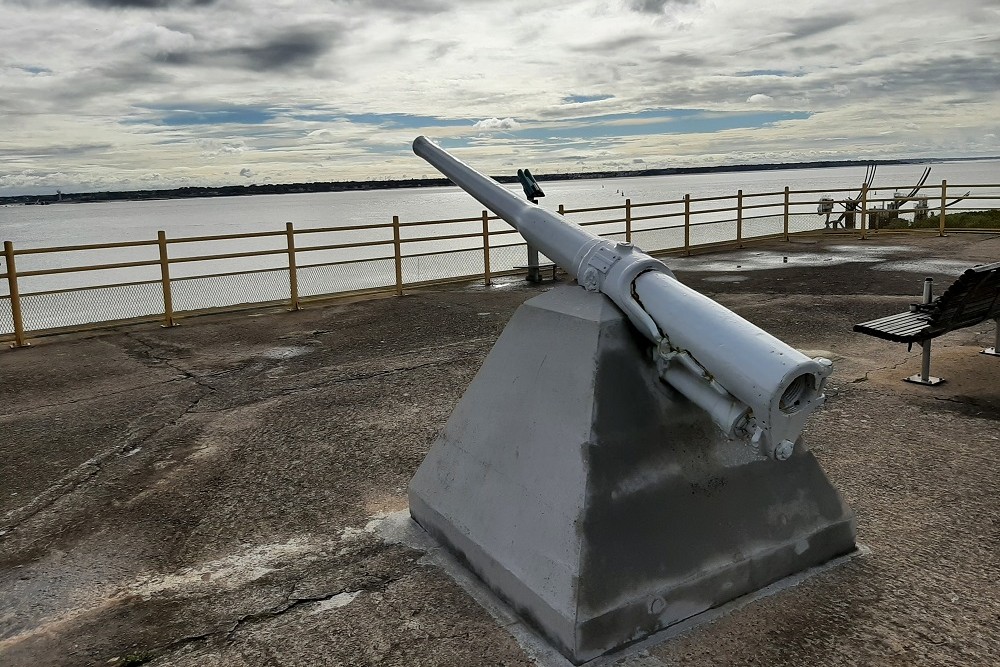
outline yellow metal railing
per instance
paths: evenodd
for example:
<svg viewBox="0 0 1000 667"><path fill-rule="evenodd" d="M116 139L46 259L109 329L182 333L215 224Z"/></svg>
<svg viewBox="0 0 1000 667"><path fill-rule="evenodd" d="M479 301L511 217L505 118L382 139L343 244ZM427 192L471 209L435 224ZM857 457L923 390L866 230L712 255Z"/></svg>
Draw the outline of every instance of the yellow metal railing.
<svg viewBox="0 0 1000 667"><path fill-rule="evenodd" d="M160 320L164 326L173 326L179 316L278 305L296 310L306 303L343 296L388 291L402 296L406 288L481 278L488 287L498 275L515 273L514 267L524 263L524 242L514 229L503 226L486 210L480 216L439 220L403 221L392 215L391 223L300 229L286 222L284 230L172 238L160 231L155 240L19 249L10 241L3 242L4 269L0 280L0 340L12 341L12 347L28 346L28 333L36 336L125 323ZM947 224L951 213L1000 210L1000 185L952 185L943 180L940 185L923 186L912 196L876 197L875 193L896 188L791 190L704 197L685 196L676 199L571 209L560 204L557 211L602 236L633 242L652 254L684 253L811 234L849 234L865 239L874 234L1000 231L1000 226L967 230ZM831 199L856 202L856 211L841 218L843 226L838 228L816 211ZM75 258L93 253L120 254L124 249L129 255L97 263L78 263ZM70 277L95 276L88 284L65 284ZM898 207L912 202L921 208L902 212L913 220L901 217Z"/></svg>

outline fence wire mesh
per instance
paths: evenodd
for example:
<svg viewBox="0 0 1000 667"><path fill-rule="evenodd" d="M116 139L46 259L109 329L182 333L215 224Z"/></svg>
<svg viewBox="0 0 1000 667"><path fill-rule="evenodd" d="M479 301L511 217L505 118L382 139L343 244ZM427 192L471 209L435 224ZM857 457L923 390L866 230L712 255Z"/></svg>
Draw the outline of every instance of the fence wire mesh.
<svg viewBox="0 0 1000 667"><path fill-rule="evenodd" d="M12 318L11 304L9 296L0 296L0 336L14 333L13 316Z"/></svg>
<svg viewBox="0 0 1000 667"><path fill-rule="evenodd" d="M297 270L299 294L303 297L327 295L346 292L390 287L395 285L395 264L393 258L364 260L341 264L320 265L301 267Z"/></svg>
<svg viewBox="0 0 1000 667"><path fill-rule="evenodd" d="M745 218L742 225L742 235L745 239L782 233L784 228L784 219L783 215L775 215L771 216L765 216Z"/></svg>
<svg viewBox="0 0 1000 667"><path fill-rule="evenodd" d="M684 232L683 228L669 228L667 229L643 230L633 230L632 235L633 243L646 252L656 252L680 248L684 247Z"/></svg>
<svg viewBox="0 0 1000 667"><path fill-rule="evenodd" d="M288 269L272 269L272 270L216 276L188 277L171 280L174 312L181 312L290 299Z"/></svg>
<svg viewBox="0 0 1000 667"><path fill-rule="evenodd" d="M164 313L157 246L149 245L80 250L52 249L46 253L22 252L17 266L21 272L42 271L39 275L19 277L24 329L29 332L156 316ZM174 239L170 246L173 306L175 312L221 309L249 304L288 301L290 294L284 231L261 237ZM392 256L391 227L382 225L378 229L299 231L298 272L299 295L304 298L375 289L391 289L396 283L396 265ZM404 285L484 276L481 219L464 222L432 222L402 227L402 278ZM642 250L653 253L684 248L683 201L664 204L631 206L632 241ZM736 212L727 208L736 200L692 202L688 239L691 247L736 241ZM741 238L750 239L781 234L786 230L782 192L775 195L746 195ZM491 220L490 270L496 274L522 269L527 263L526 244L500 220ZM1000 224L993 197L980 196L948 208L947 227L996 229ZM612 241L625 241L624 207L567 214L576 223L598 222L585 228ZM816 214L818 202L812 194L790 201L787 230L790 234L825 230L828 216ZM922 210L919 220L912 209L885 215L884 229L938 228L940 208L930 196L930 207ZM0 337L10 338L14 330L11 303L4 279L0 281ZM881 227L878 209L891 200L869 198L868 228L874 232ZM277 250L276 254L206 259L205 255ZM106 263L146 261L150 265L106 268ZM991 199L986 211L979 210L977 199ZM849 229L861 230L861 211ZM955 186L957 199L966 188ZM74 265L84 271L65 272ZM186 256L196 261L179 262Z"/></svg>
<svg viewBox="0 0 1000 667"><path fill-rule="evenodd" d="M797 213L789 215L789 232L792 233L821 230L825 228L825 217L814 213Z"/></svg>
<svg viewBox="0 0 1000 667"><path fill-rule="evenodd" d="M522 266L526 265L527 259L526 243L509 245L491 246L490 251L490 264L492 273L501 273L513 270L515 266Z"/></svg>
<svg viewBox="0 0 1000 667"><path fill-rule="evenodd" d="M402 261L403 277L404 284L463 277L482 276L484 269L484 251L480 248L430 254L413 257L403 257Z"/></svg>
<svg viewBox="0 0 1000 667"><path fill-rule="evenodd" d="M526 267L528 258L527 255L527 244L526 243L515 244L496 246L491 246L490 251L491 274L496 274L518 270L523 270L515 267ZM539 264L551 263L550 259L541 253L539 253Z"/></svg>
<svg viewBox="0 0 1000 667"><path fill-rule="evenodd" d="M143 283L112 286L94 286L64 292L25 294L21 296L21 308L25 332L139 318L163 313L162 289L159 282L152 281Z"/></svg>
<svg viewBox="0 0 1000 667"><path fill-rule="evenodd" d="M735 241L736 237L735 222L721 221L709 223L701 224L691 227L690 234L690 245L695 246L701 244L709 244L730 241Z"/></svg>

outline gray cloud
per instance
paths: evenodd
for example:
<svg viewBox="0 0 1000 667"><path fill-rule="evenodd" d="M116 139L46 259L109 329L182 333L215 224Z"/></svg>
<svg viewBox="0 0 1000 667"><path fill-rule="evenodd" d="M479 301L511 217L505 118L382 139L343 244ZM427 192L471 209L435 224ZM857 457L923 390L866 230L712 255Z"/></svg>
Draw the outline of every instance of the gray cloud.
<svg viewBox="0 0 1000 667"><path fill-rule="evenodd" d="M573 155L593 166L659 155L701 163L750 160L765 153L797 159L822 145L825 156L844 157L866 149L878 154L930 151L959 153L997 131L994 110L1000 102L1000 77L994 61L1000 41L992 27L1000 13L979 0L881 0L880 15L818 0L800 0L794 7L724 0L549 0L543 5L527 0L281 0L0 0L8 67L0 67L0 111L10 129L3 162L15 171L70 175L46 179L61 186L87 182L110 188L122 177L158 173L166 185L191 179L231 183L243 167L279 180L319 180L405 173L415 168L405 147L414 134L427 133L509 161L512 150L552 169L567 168ZM622 118L647 109L679 109L768 113L807 112L809 117L790 126L696 134L592 136L585 131L597 113ZM473 120L517 118L518 132L483 132ZM54 155L50 147L113 143L114 151ZM371 118L412 118L371 131ZM759 93L773 99L759 108L746 101ZM881 138L909 123L921 131ZM565 104L589 99L597 92L608 98L591 104ZM238 158L240 145L253 148Z"/></svg>
<svg viewBox="0 0 1000 667"><path fill-rule="evenodd" d="M331 48L336 40L336 34L321 34L317 32L297 30L271 38L260 44L160 54L153 57L155 61L171 65L219 66L256 71L274 71L308 67L312 65Z"/></svg>
<svg viewBox="0 0 1000 667"><path fill-rule="evenodd" d="M659 14L664 12L666 8L673 6L688 6L697 4L702 0L628 0L627 5L636 11L647 13Z"/></svg>
<svg viewBox="0 0 1000 667"><path fill-rule="evenodd" d="M662 39L661 37L648 34L644 32L634 32L634 33L619 35L611 38L584 43L575 45L570 48L575 51L585 53L605 53L621 51L629 48L633 48Z"/></svg>
<svg viewBox="0 0 1000 667"><path fill-rule="evenodd" d="M845 13L830 14L790 19L786 20L787 30L790 34L783 37L784 39L795 40L807 39L854 22L856 18L853 14Z"/></svg>
<svg viewBox="0 0 1000 667"><path fill-rule="evenodd" d="M381 12L386 12L402 14L437 14L455 9L455 3L447 0L382 0L375 5L369 0L347 0L339 4L348 6L360 11L366 11L375 10Z"/></svg>
<svg viewBox="0 0 1000 667"><path fill-rule="evenodd" d="M127 9L131 8L140 9L159 9L183 7L196 7L207 6L215 4L218 0L76 0L79 2L96 8L105 9Z"/></svg>

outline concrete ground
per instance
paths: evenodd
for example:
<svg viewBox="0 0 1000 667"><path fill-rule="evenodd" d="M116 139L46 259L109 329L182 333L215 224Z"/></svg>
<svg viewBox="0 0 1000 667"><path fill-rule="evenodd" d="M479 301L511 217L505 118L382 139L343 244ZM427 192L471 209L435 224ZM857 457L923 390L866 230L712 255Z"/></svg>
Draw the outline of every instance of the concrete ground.
<svg viewBox="0 0 1000 667"><path fill-rule="evenodd" d="M101 333L40 340L27 349L0 352L0 665L523 665L556 660L537 653L513 619L489 613L415 544L383 540L385 517L397 522L406 506L406 483L517 305L546 288L508 281L496 287L464 286L303 310L194 318L171 330L145 324ZM993 665L1000 655L1000 495L1000 359L976 354L994 338L991 322L935 340L932 371L949 381L933 389L899 381L919 369L919 350L851 333L851 324L900 311L917 299L923 275L933 275L940 290L971 264L1000 260L1000 235L935 238L888 237L872 240L814 239L668 261L684 282L708 294L794 346L831 357L835 363L828 405L811 420L806 440L856 513L863 555L658 644L604 659L605 664L653 667L664 665Z"/></svg>

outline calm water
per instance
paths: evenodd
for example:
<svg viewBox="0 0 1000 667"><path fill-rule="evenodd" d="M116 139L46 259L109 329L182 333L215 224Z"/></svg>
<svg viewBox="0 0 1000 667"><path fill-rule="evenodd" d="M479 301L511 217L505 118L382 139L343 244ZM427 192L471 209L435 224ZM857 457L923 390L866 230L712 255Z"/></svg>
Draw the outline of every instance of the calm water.
<svg viewBox="0 0 1000 667"><path fill-rule="evenodd" d="M296 229L386 223L396 214L404 221L443 219L478 216L483 207L456 187L351 192L273 195L154 201L0 207L0 240L9 240L22 248L155 239L157 230L163 230L171 237L283 230L285 222L292 222ZM628 196L634 203L678 199L687 193L695 197L734 195L741 188L747 193L783 190L786 185L794 189L814 189L857 188L866 173L863 167L787 170L572 181L542 183L547 196L539 203L554 211L561 202L569 208L618 205ZM933 164L929 184L949 181L949 192L956 192L962 184L1000 183L1000 160ZM914 185L924 167L917 165L880 165L875 185L886 184L879 196L891 195L891 188ZM520 187L508 186L520 194Z"/></svg>
<svg viewBox="0 0 1000 667"><path fill-rule="evenodd" d="M18 249L130 241L152 241L161 229L171 238L255 232L283 232L272 237L232 241L170 244L171 259L219 253L273 250L276 255L171 264L176 311L288 298L287 256L277 253L285 248L284 225L290 221L300 233L316 228L386 224L397 214L403 223L480 216L481 205L456 187L131 202L0 207L0 240L11 240ZM786 185L793 190L831 190L858 187L866 174L864 166L552 182L542 184L547 196L540 203L551 210L623 205L627 196L635 204L679 199L688 194L695 198L782 191ZM157 313L163 303L156 284L99 289L56 296L31 294L51 290L159 280L159 268L149 266L42 276L24 276L19 283L24 300L26 326L32 329ZM344 232L297 234L300 289L302 296L390 285L395 281L390 228ZM481 222L439 227L404 227L404 281L410 282L483 272L481 238L420 242L419 236L481 232ZM18 256L18 273L58 267L158 260L156 245L132 248ZM958 196L975 184L1000 184L1000 160L932 164L929 185L949 181L949 195ZM666 220L636 222L634 239L641 248L662 249L683 245L683 232L678 229L648 231L651 227L681 223L679 217ZM875 196L891 196L894 189L906 190L915 185L924 167L918 165L879 166ZM735 238L734 223L711 223L733 217L733 213L699 214L691 219L708 223L691 229L692 244ZM491 239L492 270L503 270L524 262L524 251L517 234L504 234ZM745 204L768 202L772 207L746 212L763 218L745 223L745 236L779 232L781 195L764 200L747 197ZM823 226L814 203L794 207L793 231ZM307 251L311 247L366 241L385 242L370 248ZM678 213L681 205L635 209L634 215ZM622 211L573 215L576 222L622 216ZM0 333L10 332L8 301L0 299ZM733 201L695 203L694 210L736 205ZM250 278L216 275L248 270L260 272ZM620 231L621 225L593 227L597 233ZM495 233L510 228L500 220L490 224ZM464 248L463 252L435 256L434 251ZM0 298L8 293L6 281L0 281ZM1000 199L976 205L996 207ZM930 189L931 209L937 201ZM507 186L520 195L520 186ZM1000 196L1000 187L988 192Z"/></svg>

